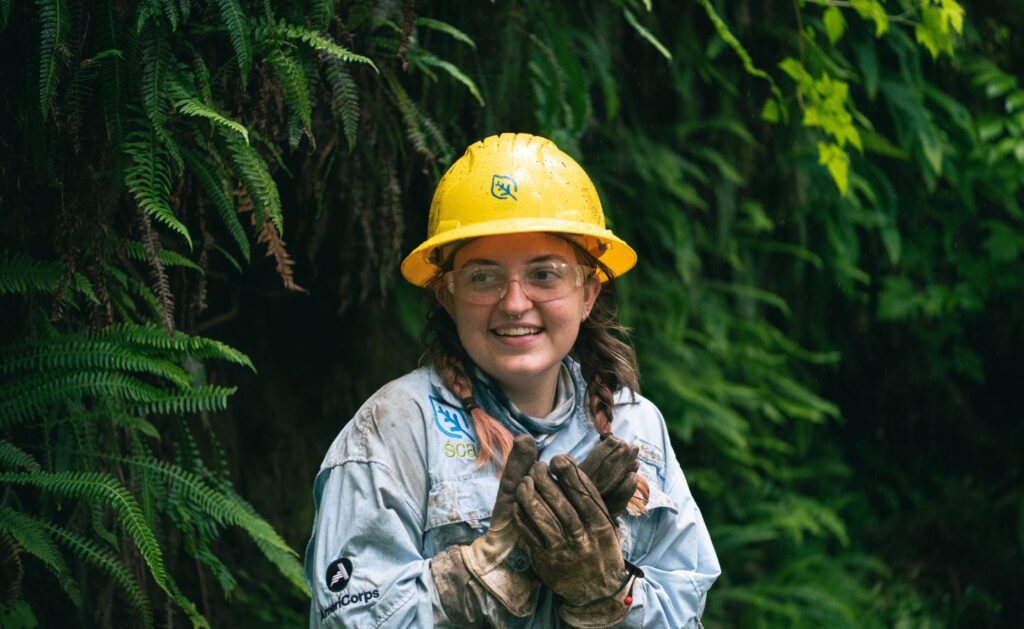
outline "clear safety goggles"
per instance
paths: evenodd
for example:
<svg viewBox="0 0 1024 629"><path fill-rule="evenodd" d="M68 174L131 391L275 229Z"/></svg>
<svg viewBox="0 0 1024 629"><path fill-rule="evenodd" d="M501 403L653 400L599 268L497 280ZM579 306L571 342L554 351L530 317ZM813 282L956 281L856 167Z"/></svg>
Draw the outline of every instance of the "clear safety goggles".
<svg viewBox="0 0 1024 629"><path fill-rule="evenodd" d="M551 301L565 297L577 290L593 272L592 268L579 264L571 264L557 262L539 262L523 266L514 277L509 275L508 271L499 266L481 265L473 265L445 273L444 278L451 293L457 298L476 305L493 305L502 300L508 292L509 284L514 281L519 283L521 289L529 300L538 303Z"/></svg>

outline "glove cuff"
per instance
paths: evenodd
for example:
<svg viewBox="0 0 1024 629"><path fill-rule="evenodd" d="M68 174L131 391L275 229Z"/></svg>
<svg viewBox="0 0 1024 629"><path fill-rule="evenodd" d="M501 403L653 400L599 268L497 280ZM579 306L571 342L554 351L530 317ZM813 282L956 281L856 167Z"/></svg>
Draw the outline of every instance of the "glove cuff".
<svg viewBox="0 0 1024 629"><path fill-rule="evenodd" d="M461 556L466 567L481 585L515 617L526 617L535 612L538 597L530 579L526 575L511 568L505 561L514 549L514 544L496 544L494 539L487 539L493 536L484 536L475 540L473 544L460 547Z"/></svg>
<svg viewBox="0 0 1024 629"><path fill-rule="evenodd" d="M632 608L632 592L637 579L643 577L643 571L638 567L626 561L627 579L619 590L606 597L581 605L571 605L565 602L560 605L559 612L562 619L570 626L582 629L601 628L612 626L624 620Z"/></svg>

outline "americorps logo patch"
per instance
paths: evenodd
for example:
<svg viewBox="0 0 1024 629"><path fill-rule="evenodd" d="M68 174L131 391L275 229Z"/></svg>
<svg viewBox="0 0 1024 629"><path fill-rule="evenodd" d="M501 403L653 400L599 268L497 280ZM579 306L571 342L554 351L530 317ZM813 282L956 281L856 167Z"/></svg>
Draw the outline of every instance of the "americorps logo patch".
<svg viewBox="0 0 1024 629"><path fill-rule="evenodd" d="M453 439L465 439L476 442L470 431L468 421L465 415L462 411L448 405L433 396L429 396L430 401L432 408L436 427L446 436Z"/></svg>
<svg viewBox="0 0 1024 629"><path fill-rule="evenodd" d="M349 558L339 558L331 563L328 567L326 575L326 582L328 589L334 592L341 592L348 584L352 576L353 564Z"/></svg>

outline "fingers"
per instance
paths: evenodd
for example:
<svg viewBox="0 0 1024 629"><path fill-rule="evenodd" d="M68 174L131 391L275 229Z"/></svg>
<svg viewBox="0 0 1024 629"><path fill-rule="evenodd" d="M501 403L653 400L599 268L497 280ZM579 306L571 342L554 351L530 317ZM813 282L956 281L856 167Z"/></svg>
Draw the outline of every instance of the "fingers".
<svg viewBox="0 0 1024 629"><path fill-rule="evenodd" d="M492 514L492 522L499 522L506 521L511 515L515 491L520 481L527 473L537 458L537 448L535 440L530 435L520 435L513 440L512 448L508 454L499 484L498 492Z"/></svg>
<svg viewBox="0 0 1024 629"><path fill-rule="evenodd" d="M605 433L599 442L579 465L582 470L593 480L597 471L601 468L604 462L611 453L617 448L617 444L623 442L613 437L604 436L612 433Z"/></svg>
<svg viewBox="0 0 1024 629"><path fill-rule="evenodd" d="M534 532L540 546L550 548L558 546L566 537L559 521L535 487L534 479L530 476L526 476L519 485L516 491L516 511L527 525L526 530Z"/></svg>
<svg viewBox="0 0 1024 629"><path fill-rule="evenodd" d="M535 488L544 500L551 511L558 520L564 533L568 538L581 539L584 534L584 527L573 506L566 498L562 490L550 475L547 464L539 461L530 470L529 477L533 480Z"/></svg>
<svg viewBox="0 0 1024 629"><path fill-rule="evenodd" d="M529 548L534 548L538 549L547 547L542 540L540 532L529 517L518 503L513 504L513 518L520 535L521 541Z"/></svg>
<svg viewBox="0 0 1024 629"><path fill-rule="evenodd" d="M584 474L570 457L563 455L557 455L552 459L551 468L558 477L558 484L578 515L584 526L589 528L603 524L612 525L612 521L601 495L588 477Z"/></svg>
<svg viewBox="0 0 1024 629"><path fill-rule="evenodd" d="M618 485L601 494L603 498L610 515L614 517L619 515L625 510L636 491L639 480L637 473L631 472L621 479Z"/></svg>

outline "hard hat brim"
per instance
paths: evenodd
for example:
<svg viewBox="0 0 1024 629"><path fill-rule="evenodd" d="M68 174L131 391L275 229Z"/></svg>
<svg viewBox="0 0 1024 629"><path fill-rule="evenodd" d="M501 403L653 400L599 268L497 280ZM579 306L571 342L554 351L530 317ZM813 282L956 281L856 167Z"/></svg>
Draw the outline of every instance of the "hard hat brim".
<svg viewBox="0 0 1024 629"><path fill-rule="evenodd" d="M532 217L518 219L514 218L478 223L447 230L423 242L406 257L401 266L402 276L414 285L424 287L434 275L438 266L431 261L432 252L437 248L457 241L493 235L536 232L547 232L596 238L604 247L604 252L593 252L598 259L608 267L614 277L621 276L636 264L637 254L628 244L609 230L595 226L591 227L576 221Z"/></svg>

